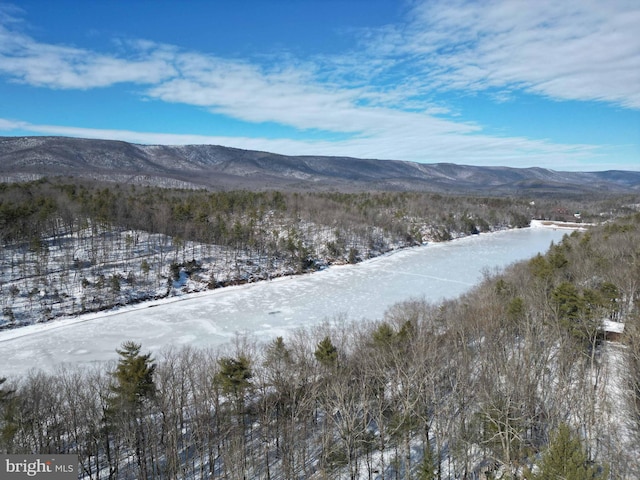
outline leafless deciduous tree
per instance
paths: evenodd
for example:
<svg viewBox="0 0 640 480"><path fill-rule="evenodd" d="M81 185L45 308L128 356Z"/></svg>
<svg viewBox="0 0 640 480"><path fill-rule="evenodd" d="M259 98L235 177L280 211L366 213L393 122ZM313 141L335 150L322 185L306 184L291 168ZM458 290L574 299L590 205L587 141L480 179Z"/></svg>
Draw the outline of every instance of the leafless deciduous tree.
<svg viewBox="0 0 640 480"><path fill-rule="evenodd" d="M137 344L128 341L118 351L115 364L90 370L62 369L51 375L35 372L24 377L0 382L0 449L10 453L77 453L84 479L260 478L264 479L335 478L407 479L412 478L522 478L536 465L545 465L564 426L569 426L571 444L581 444L581 465L597 476L609 471L611 478L637 479L640 423L640 321L638 292L632 280L638 247L630 235L640 233L640 216L631 217L615 225L567 236L546 254L486 277L479 286L458 299L433 306L418 299L396 305L375 321L339 319L260 344L247 337L238 337L235 343L221 350L172 349L150 356ZM624 335L614 341L600 329L600 320L625 321Z"/></svg>

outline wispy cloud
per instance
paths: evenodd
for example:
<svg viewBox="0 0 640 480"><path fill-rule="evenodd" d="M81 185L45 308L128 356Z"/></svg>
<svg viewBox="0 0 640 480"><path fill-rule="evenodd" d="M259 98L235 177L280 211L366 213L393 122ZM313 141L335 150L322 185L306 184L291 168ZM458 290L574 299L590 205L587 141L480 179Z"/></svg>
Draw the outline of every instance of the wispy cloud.
<svg viewBox="0 0 640 480"><path fill-rule="evenodd" d="M26 35L7 28L0 23L0 71L15 81L35 86L56 89L88 89L110 86L119 83L128 83L151 84L159 82L175 74L173 67L167 60L166 53L161 50L141 52L135 52L127 58L120 58L113 55L101 54L88 50L69 46L53 45L38 42Z"/></svg>
<svg viewBox="0 0 640 480"><path fill-rule="evenodd" d="M485 2L437 0L415 4L409 25L388 27L377 35L369 33L369 54L383 51L386 58L407 58L415 69L414 74L423 78L424 89L482 91L496 87L511 90L522 90L560 100L591 100L608 102L635 109L640 108L640 36L637 31L640 24L640 3L632 0L561 2L550 0L538 0L534 2L489 0Z"/></svg>

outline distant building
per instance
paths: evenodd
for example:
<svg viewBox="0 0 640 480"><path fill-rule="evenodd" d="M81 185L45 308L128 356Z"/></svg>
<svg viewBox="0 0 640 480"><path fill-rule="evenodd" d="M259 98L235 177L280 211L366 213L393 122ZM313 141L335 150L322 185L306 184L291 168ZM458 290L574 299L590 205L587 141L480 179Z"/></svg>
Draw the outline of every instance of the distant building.
<svg viewBox="0 0 640 480"><path fill-rule="evenodd" d="M603 339L615 342L621 341L624 332L624 328L625 324L620 322L615 322L608 319L604 319L602 325Z"/></svg>

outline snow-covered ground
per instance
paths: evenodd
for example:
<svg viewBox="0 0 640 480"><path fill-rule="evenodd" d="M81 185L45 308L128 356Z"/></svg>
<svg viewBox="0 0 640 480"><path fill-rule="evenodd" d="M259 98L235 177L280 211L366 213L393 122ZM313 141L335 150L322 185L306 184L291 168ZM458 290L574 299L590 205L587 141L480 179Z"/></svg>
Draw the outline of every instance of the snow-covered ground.
<svg viewBox="0 0 640 480"><path fill-rule="evenodd" d="M197 292L231 284L248 283L298 273L310 256L318 266L330 263L346 263L351 249L357 252L356 259L372 258L385 252L408 246L406 241L378 228L371 228L367 235L338 239L334 228L301 221L291 224L289 220L267 214L265 220L255 226L266 237L254 244L221 245L184 241L177 237L136 230L125 230L97 224L84 224L71 231L60 225L58 236L30 241L1 245L0 266L0 329L18 327L150 300ZM329 244L334 244L335 253L326 251Z"/></svg>
<svg viewBox="0 0 640 480"><path fill-rule="evenodd" d="M551 228L555 229L576 230L584 230L594 224L571 222L552 221L542 220L537 220L533 219L530 224L531 228Z"/></svg>
<svg viewBox="0 0 640 480"><path fill-rule="evenodd" d="M558 242L567 231L553 228L529 228L474 236L440 244L431 244L404 250L350 266L332 267L316 273L212 290L125 307L115 310L89 314L0 332L0 347L3 357L0 367L0 376L21 374L33 368L50 370L61 364L89 364L115 359L115 350L123 341L132 340L142 343L144 349L154 351L170 346L189 345L207 347L225 344L241 333L266 341L299 327L312 325L343 316L349 320L380 318L386 309L398 302L413 298L423 298L433 302L458 296L476 284L487 270L491 271L547 250L551 241Z"/></svg>

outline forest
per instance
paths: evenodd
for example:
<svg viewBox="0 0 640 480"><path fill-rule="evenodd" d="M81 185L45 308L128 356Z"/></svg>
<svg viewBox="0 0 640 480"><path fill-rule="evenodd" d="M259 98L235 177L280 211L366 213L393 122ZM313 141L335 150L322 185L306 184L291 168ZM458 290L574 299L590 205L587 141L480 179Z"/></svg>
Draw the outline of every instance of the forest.
<svg viewBox="0 0 640 480"><path fill-rule="evenodd" d="M226 348L213 350L169 349L152 356L142 345L125 341L115 353L113 364L91 369L63 369L53 374L38 372L0 382L0 451L10 453L73 453L79 456L82 478L93 479L255 479L452 479L456 478L593 479L632 479L640 477L640 249L640 213L619 217L620 209L607 215L618 218L566 236L546 253L487 277L475 289L455 300L433 305L418 298L395 306L378 319L356 323L343 317L263 343L242 336ZM381 231L381 238L407 242L425 241L423 235L455 235L524 223L531 217L573 216L579 210L585 223L614 210L603 202L567 201L469 199L408 193L334 194L224 193L122 189L43 183L29 202L25 200L36 186L5 187L2 193L3 242L29 246L36 237L51 244L82 229L121 225L127 231L144 230L198 243L212 241L266 255L279 254L287 261L315 260L314 253L335 245L334 257L349 261L349 249L360 248ZM298 236L274 235L262 222L297 218ZM335 233L319 245L301 233L311 225ZM6 220L20 205L42 221L34 224ZM604 323L625 324L622 336L611 337L603 328Z"/></svg>
<svg viewBox="0 0 640 480"><path fill-rule="evenodd" d="M24 183L0 184L0 300L1 306L0 328L8 328L180 294L311 271L338 263L354 263L392 250L428 242L436 242L476 233L528 226L531 219L568 220L593 223L633 212L634 197L591 198L587 196L564 198L491 198L409 192L319 193L184 190L105 183L62 177Z"/></svg>

